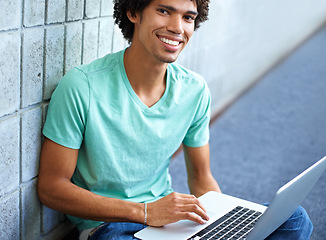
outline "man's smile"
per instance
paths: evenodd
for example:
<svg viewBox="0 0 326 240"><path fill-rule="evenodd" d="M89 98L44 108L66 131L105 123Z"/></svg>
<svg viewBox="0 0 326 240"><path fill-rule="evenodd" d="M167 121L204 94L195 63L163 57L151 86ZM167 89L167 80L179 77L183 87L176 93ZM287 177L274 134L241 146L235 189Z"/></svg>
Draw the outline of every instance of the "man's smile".
<svg viewBox="0 0 326 240"><path fill-rule="evenodd" d="M180 43L180 41L176 41L168 39L163 37L159 37L160 40L165 43L173 46L178 46Z"/></svg>
<svg viewBox="0 0 326 240"><path fill-rule="evenodd" d="M185 39L179 36L172 36L165 34L157 34L157 37L164 46L167 51L172 53L180 50L183 43L185 43Z"/></svg>

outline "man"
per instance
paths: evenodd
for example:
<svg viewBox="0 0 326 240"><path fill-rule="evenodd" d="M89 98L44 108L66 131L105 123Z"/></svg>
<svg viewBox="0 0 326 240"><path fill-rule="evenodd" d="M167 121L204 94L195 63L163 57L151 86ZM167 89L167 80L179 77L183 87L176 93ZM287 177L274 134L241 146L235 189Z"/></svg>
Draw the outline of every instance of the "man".
<svg viewBox="0 0 326 240"><path fill-rule="evenodd" d="M189 41L194 31L207 17L209 0L184 0L120 1L116 0L114 16L125 37L132 45L121 52L111 54L88 65L78 67L66 74L59 84L51 100L43 132L46 137L42 148L38 181L38 193L41 201L46 205L56 210L66 213L71 221L81 230L81 238L98 239L133 239L133 234L141 229L146 225L159 226L186 219L202 224L208 219L205 210L197 198L208 191L221 191L212 175L209 164L209 144L210 94L204 80L200 76L173 63ZM181 144L183 144L187 170L189 187L192 195L175 193L171 188L171 181L168 168L171 157Z"/></svg>

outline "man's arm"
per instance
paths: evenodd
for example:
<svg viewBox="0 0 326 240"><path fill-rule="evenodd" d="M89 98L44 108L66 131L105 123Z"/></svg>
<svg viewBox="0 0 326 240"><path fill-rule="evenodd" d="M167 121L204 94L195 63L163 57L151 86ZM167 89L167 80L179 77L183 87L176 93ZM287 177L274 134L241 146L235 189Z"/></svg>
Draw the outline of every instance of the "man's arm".
<svg viewBox="0 0 326 240"><path fill-rule="evenodd" d="M103 197L86 190L77 186L71 182L71 178L74 172L77 162L78 150L64 147L46 138L41 150L40 166L37 186L39 198L43 204L51 208L64 213L78 217L94 220L105 221L117 221L122 220L126 221L139 222L143 221L144 217L144 210L142 204L127 202L121 200Z"/></svg>
<svg viewBox="0 0 326 240"><path fill-rule="evenodd" d="M87 219L110 222L120 221L131 222L144 223L144 204L125 201L117 199L100 196L77 186L70 181L76 167L78 154L78 150L67 148L56 143L46 138L41 151L40 165L37 188L39 197L43 204L55 210L74 216ZM207 220L206 214L198 200L194 196L183 194L173 193L155 202L148 204L147 211L147 224L153 226L160 226L180 220L187 219L203 224L203 219Z"/></svg>
<svg viewBox="0 0 326 240"><path fill-rule="evenodd" d="M190 147L183 145L186 164L188 177L188 183L191 194L192 194L198 197L209 191L214 191L221 192L220 188L216 181L212 175L210 168L210 156L209 143L204 146L200 147Z"/></svg>

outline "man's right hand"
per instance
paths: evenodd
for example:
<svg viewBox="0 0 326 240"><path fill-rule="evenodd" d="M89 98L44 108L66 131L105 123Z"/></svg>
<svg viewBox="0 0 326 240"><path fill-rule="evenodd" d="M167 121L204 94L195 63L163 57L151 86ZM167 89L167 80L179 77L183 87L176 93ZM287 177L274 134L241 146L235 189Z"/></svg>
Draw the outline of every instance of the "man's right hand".
<svg viewBox="0 0 326 240"><path fill-rule="evenodd" d="M203 224L209 219L203 206L200 202L196 197L192 195L184 194L174 192L170 194L155 202L149 203L147 205L147 224L150 226L162 226L167 224L176 222L180 220L189 220L195 222L199 224Z"/></svg>

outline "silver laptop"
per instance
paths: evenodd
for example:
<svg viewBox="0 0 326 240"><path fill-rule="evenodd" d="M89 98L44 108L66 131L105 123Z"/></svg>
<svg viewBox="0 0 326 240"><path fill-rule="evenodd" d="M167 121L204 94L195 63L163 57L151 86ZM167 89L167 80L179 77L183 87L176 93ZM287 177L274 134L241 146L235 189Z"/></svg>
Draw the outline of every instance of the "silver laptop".
<svg viewBox="0 0 326 240"><path fill-rule="evenodd" d="M326 169L326 156L320 160L302 173L279 189L274 196L268 207L255 203L220 193L214 192L209 192L198 198L204 206L210 219L206 224L200 225L188 220L184 220L161 227L148 227L136 233L134 237L145 240L185 240L214 239L235 239L258 240L264 239L268 236L286 221L291 216Z"/></svg>

